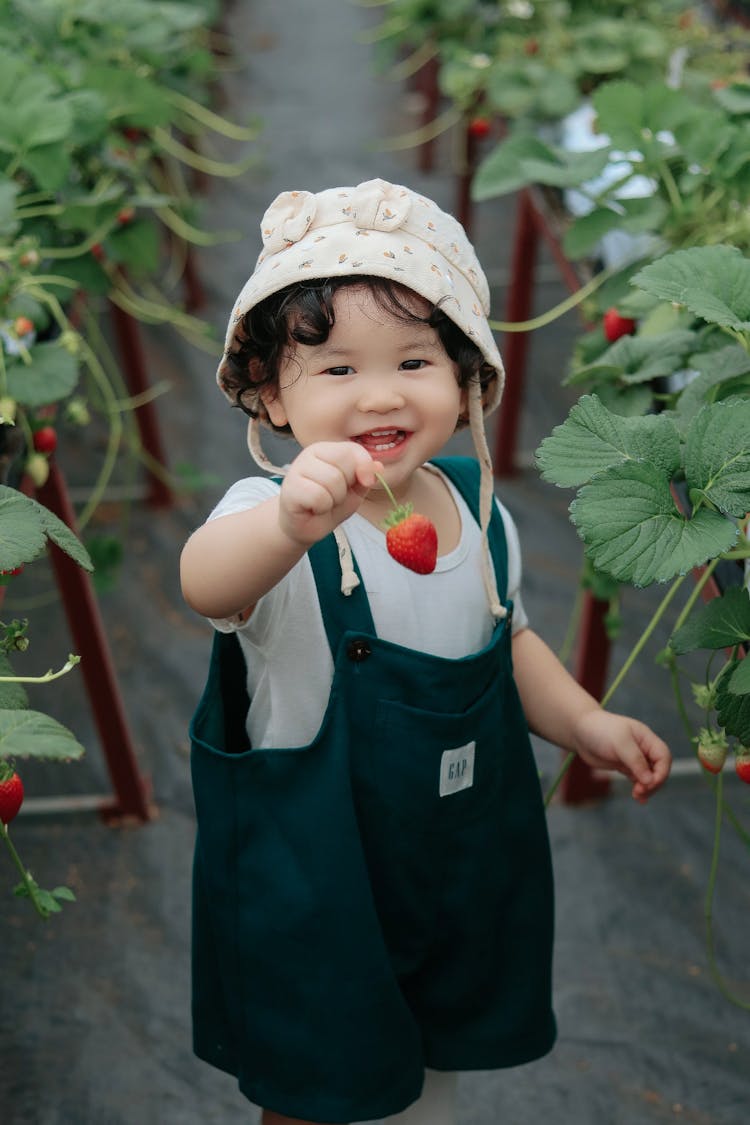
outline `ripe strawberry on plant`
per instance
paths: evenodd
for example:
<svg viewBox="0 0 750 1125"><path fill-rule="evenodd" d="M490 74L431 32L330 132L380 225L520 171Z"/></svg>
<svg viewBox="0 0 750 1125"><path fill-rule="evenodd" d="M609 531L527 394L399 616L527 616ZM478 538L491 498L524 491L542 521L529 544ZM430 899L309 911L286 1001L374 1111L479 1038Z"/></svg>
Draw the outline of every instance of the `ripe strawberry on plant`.
<svg viewBox="0 0 750 1125"><path fill-rule="evenodd" d="M57 447L57 433L55 428L50 425L45 425L34 431L33 436L33 445L35 450L40 453L49 454L53 453Z"/></svg>
<svg viewBox="0 0 750 1125"><path fill-rule="evenodd" d="M402 565L419 574L428 574L435 570L438 545L436 528L428 518L414 511L411 503L399 505L382 476L377 476L394 506L384 522L386 533L386 546L391 557Z"/></svg>
<svg viewBox="0 0 750 1125"><path fill-rule="evenodd" d="M13 327L15 334L19 337L27 336L34 331L34 324L27 316L17 316L13 323Z"/></svg>
<svg viewBox="0 0 750 1125"><path fill-rule="evenodd" d="M22 805L24 797L24 789L21 780L14 767L6 761L0 761L0 820L5 827L14 819Z"/></svg>
<svg viewBox="0 0 750 1125"><path fill-rule="evenodd" d="M745 783L750 784L750 747L744 746L737 746L735 753L735 770L739 778Z"/></svg>
<svg viewBox="0 0 750 1125"><path fill-rule="evenodd" d="M697 741L697 756L704 769L714 774L720 773L726 760L728 749L727 739L723 731L716 732L703 728L699 733Z"/></svg>
<svg viewBox="0 0 750 1125"><path fill-rule="evenodd" d="M481 116L476 116L469 121L468 126L468 132L473 138L482 139L489 135L491 128L491 122L487 117Z"/></svg>
<svg viewBox="0 0 750 1125"><path fill-rule="evenodd" d="M634 333L637 325L635 320L631 318L622 316L613 305L605 311L603 319L603 328L605 336L611 344L623 336Z"/></svg>

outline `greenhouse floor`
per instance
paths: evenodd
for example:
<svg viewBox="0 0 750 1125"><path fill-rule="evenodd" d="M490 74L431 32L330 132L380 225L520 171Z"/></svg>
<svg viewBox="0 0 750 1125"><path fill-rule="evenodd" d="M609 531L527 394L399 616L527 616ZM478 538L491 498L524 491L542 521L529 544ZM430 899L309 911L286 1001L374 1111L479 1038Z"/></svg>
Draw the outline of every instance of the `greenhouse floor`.
<svg viewBox="0 0 750 1125"><path fill-rule="evenodd" d="M30 803L12 827L16 846L42 886L70 885L78 900L45 924L37 920L28 903L12 898L13 870L1 862L0 1117L4 1125L257 1125L258 1113L238 1092L232 1079L193 1058L189 1011L190 882L194 823L186 726L201 690L210 640L208 627L182 604L177 580L180 546L230 480L254 471L244 447L243 420L225 408L212 380L216 361L165 327L143 330L152 380L172 385L157 407L170 466L186 465L209 478L201 489L161 510L138 501L126 510L113 494L97 519L96 531L124 531L124 562L117 585L99 600L140 767L152 782L155 818L146 825L107 825L85 802L111 786L79 671L32 694L32 704L69 724L88 751L81 763L23 768ZM459 1125L658 1125L745 1125L750 1118L750 968L748 962L750 858L738 835L725 821L714 901L716 959L726 990L743 998L744 1011L722 995L709 969L704 912L714 834L712 790L693 766L690 746L676 716L667 675L654 661L663 639L656 635L616 696L614 706L641 716L670 740L679 767L669 785L644 809L618 780L606 799L576 807L555 802L549 813L557 887L555 997L560 1040L548 1058L514 1070L465 1074L459 1084ZM448 137L439 138L434 170L420 173L414 149L378 150L378 143L417 126L421 103L405 84L377 71L373 49L362 36L379 19L379 10L337 0L245 0L227 7L226 27L236 51L223 84L222 112L234 120L263 119L256 164L241 177L213 182L200 207L205 229L241 231L243 239L199 250L196 259L206 298L200 313L222 336L232 301L254 264L259 217L278 190L355 183L377 176L411 184L452 209L456 190L456 151ZM524 551L525 599L533 623L555 648L562 646L577 587L582 552L567 516L568 494L540 482L532 465L533 450L573 402L560 380L578 324L572 313L533 335L523 416L520 472L496 486L518 521ZM5 616L30 616L33 672L59 666L72 645L44 563L29 568L30 595L20 584L6 603ZM491 280L495 316L504 316L514 215L512 199L477 207L471 233ZM618 669L659 599L659 590L624 594L622 634L611 659ZM93 475L103 450L86 436L73 453L61 442L60 462L76 489ZM540 312L566 295L551 258L542 255L535 301ZM732 776L726 779L726 799L750 830L750 795ZM559 752L539 744L538 759L545 787L557 771ZM245 148L224 140L214 150L224 159L236 159ZM77 812L57 798L81 798Z"/></svg>

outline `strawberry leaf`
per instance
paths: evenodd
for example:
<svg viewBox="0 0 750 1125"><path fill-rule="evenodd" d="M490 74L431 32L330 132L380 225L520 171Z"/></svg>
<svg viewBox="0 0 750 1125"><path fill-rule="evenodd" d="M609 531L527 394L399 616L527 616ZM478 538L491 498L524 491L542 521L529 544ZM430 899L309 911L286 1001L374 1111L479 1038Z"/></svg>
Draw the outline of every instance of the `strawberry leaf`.
<svg viewBox="0 0 750 1125"><path fill-rule="evenodd" d="M588 555L594 565L622 581L638 586L645 586L655 581L667 581L732 548L739 532L732 522L710 509L702 508L689 520L679 511L672 496L668 477L654 465L642 462L630 461L605 471L585 485L571 506L571 517L586 545Z"/></svg>
<svg viewBox="0 0 750 1125"><path fill-rule="evenodd" d="M699 649L714 649L725 648L750 641L750 594L743 587L730 587L723 594L695 610L687 622L671 636L670 645L677 654L683 654Z"/></svg>
<svg viewBox="0 0 750 1125"><path fill-rule="evenodd" d="M29 364L17 360L7 366L7 382L8 392L17 402L33 408L47 405L68 396L77 385L79 373L78 360L56 340L35 344L30 352L31 360Z"/></svg>
<svg viewBox="0 0 750 1125"><path fill-rule="evenodd" d="M614 146L626 150L642 150L645 143L651 143L659 132L674 128L689 111L689 105L681 91L659 84L642 87L630 81L611 81L601 85L592 98L600 131L609 136Z"/></svg>
<svg viewBox="0 0 750 1125"><path fill-rule="evenodd" d="M750 332L750 262L738 248L726 244L704 247L694 247L669 254L640 270L632 280L634 284L658 297L684 305L693 313L710 323L714 323L742 332Z"/></svg>
<svg viewBox="0 0 750 1125"><path fill-rule="evenodd" d="M632 418L624 417L607 410L595 394L582 397L569 413L568 419L543 441L537 452L537 463L544 479L563 487L577 487L605 470L630 460L649 461L659 470L671 476L680 465L680 445L678 433L674 425L666 415L650 415Z"/></svg>
<svg viewBox="0 0 750 1125"><path fill-rule="evenodd" d="M748 665L747 657L744 661L730 661L719 681L716 692L717 714L718 720L724 728L727 734L735 736L745 745L750 745L750 685L746 684L744 692L735 690L735 677L739 672L742 665ZM747 677L747 670L743 675Z"/></svg>
<svg viewBox="0 0 750 1125"><path fill-rule="evenodd" d="M715 403L703 407L692 421L688 431L685 455L685 471L688 488L699 493L726 515L742 518L750 509L750 399L736 399L731 401Z"/></svg>
<svg viewBox="0 0 750 1125"><path fill-rule="evenodd" d="M51 717L40 712L28 710L0 710L0 758L32 758L50 760L68 760L79 759L85 752L84 748L67 728Z"/></svg>
<svg viewBox="0 0 750 1125"><path fill-rule="evenodd" d="M14 681L0 682L0 708L19 710L26 709L28 705L28 696L22 684ZM0 677L10 677L15 674L8 658L4 652L0 652Z"/></svg>
<svg viewBox="0 0 750 1125"><path fill-rule="evenodd" d="M681 429L686 427L699 410L710 401L714 401L721 391L722 386L750 374L750 356L743 347L737 344L731 344L722 348L691 355L688 361L689 367L699 373L681 393L676 404L676 422Z"/></svg>
<svg viewBox="0 0 750 1125"><path fill-rule="evenodd" d="M92 564L86 550L71 530L51 512L38 502L7 486L0 486L0 569L12 569L34 559L43 552L48 538L86 570L92 570Z"/></svg>

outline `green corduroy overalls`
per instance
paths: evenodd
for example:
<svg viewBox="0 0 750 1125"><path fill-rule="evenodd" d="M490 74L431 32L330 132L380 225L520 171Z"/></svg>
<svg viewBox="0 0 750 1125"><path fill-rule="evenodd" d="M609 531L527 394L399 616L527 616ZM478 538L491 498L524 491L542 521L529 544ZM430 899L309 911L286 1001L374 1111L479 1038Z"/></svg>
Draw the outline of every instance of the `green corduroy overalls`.
<svg viewBox="0 0 750 1125"><path fill-rule="evenodd" d="M420 1095L425 1066L444 1071L516 1066L547 1053L556 1038L551 1001L553 898L550 852L539 779L512 673L510 611L483 650L455 661L407 649L377 638L363 584L343 597L337 547L331 535L309 551L335 671L322 728L309 746L290 749L250 749L245 727L248 704L245 663L235 635L216 633L206 688L191 724L193 781L198 825L194 870L193 933L193 1016L195 1052L206 1061L237 1076L241 1090L251 1101L289 1116L332 1123L360 1121L398 1113ZM436 462L459 488L477 518L479 467L469 458L447 458ZM494 510L489 535L499 595L505 599L508 569L502 518ZM436 606L450 628L450 607Z"/></svg>

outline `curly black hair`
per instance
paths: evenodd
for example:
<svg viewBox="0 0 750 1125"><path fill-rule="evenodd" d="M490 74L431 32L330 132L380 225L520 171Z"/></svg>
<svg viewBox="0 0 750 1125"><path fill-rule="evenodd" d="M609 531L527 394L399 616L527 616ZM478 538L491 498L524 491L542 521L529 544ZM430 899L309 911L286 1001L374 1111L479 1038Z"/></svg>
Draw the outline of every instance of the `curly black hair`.
<svg viewBox="0 0 750 1125"><path fill-rule="evenodd" d="M439 306L433 306L427 316L421 316L413 309L413 292L407 287L389 279L367 275L347 275L342 277L311 280L290 285L273 294L248 311L240 323L238 335L241 341L236 350L227 352L222 384L227 393L234 397L234 404L254 419L260 415L258 394L261 388L277 386L282 361L288 358L296 343L315 346L326 342L335 322L334 296L342 288L367 287L384 313L402 320L426 324L435 330L448 356L457 365L459 386L463 389L478 378L483 394L498 375L480 350ZM281 433L291 433L290 426L271 427Z"/></svg>

